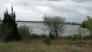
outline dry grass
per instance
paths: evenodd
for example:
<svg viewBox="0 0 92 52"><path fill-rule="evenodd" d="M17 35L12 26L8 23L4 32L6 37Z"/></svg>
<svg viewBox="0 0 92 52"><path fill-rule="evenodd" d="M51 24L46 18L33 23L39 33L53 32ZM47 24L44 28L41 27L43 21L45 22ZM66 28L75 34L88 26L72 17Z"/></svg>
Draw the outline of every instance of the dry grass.
<svg viewBox="0 0 92 52"><path fill-rule="evenodd" d="M88 42L89 42L89 41L85 44L81 45L83 46L78 46L74 44L72 45L69 44L69 41L59 40L54 41L52 45L47 45L43 43L43 40L24 40L20 42L16 42L2 43L1 41L0 46L0 52L92 52L92 48L90 43L90 46Z"/></svg>

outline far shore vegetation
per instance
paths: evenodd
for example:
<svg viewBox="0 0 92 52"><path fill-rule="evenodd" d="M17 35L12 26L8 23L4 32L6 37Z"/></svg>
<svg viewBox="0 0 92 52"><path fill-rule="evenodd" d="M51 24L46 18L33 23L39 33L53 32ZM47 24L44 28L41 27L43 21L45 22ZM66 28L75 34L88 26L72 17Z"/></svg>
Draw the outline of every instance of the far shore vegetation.
<svg viewBox="0 0 92 52"><path fill-rule="evenodd" d="M45 23L42 21L15 21L18 22L24 22L35 23ZM72 22L65 22L65 24L74 25L80 25L80 23Z"/></svg>

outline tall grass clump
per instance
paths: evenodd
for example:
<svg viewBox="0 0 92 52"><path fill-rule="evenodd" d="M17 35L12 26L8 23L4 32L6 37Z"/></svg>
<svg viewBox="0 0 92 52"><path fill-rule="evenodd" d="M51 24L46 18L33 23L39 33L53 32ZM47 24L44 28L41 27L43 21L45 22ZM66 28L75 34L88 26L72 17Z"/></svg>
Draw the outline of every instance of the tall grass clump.
<svg viewBox="0 0 92 52"><path fill-rule="evenodd" d="M46 39L48 36L44 34L31 34L30 38L33 39Z"/></svg>
<svg viewBox="0 0 92 52"><path fill-rule="evenodd" d="M80 40L82 39L81 35L78 35L74 34L71 39L73 40L71 41L75 41Z"/></svg>
<svg viewBox="0 0 92 52"><path fill-rule="evenodd" d="M23 39L24 38L25 39L26 38L30 38L32 31L33 30L29 30L30 28L28 26L24 25L22 26L21 26L18 28L19 32Z"/></svg>
<svg viewBox="0 0 92 52"><path fill-rule="evenodd" d="M48 37L49 38L44 39L44 43L48 45L51 45L52 41L52 39Z"/></svg>

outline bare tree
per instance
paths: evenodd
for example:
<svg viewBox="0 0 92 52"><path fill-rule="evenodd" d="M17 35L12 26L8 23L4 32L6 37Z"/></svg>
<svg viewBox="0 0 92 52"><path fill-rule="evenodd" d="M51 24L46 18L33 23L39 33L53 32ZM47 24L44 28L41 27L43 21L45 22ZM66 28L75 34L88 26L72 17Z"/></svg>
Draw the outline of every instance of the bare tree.
<svg viewBox="0 0 92 52"><path fill-rule="evenodd" d="M45 26L46 24L47 28L50 32L50 35L51 33L56 40L59 36L60 35L62 34L64 29L65 19L63 17L57 16L51 16L53 17L49 16L44 16L44 21L43 19Z"/></svg>

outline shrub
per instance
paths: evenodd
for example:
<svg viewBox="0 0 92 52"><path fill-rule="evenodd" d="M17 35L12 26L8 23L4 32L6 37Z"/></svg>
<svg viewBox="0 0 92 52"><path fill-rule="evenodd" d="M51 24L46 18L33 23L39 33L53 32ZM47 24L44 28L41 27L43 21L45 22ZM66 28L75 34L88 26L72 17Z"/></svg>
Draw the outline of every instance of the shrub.
<svg viewBox="0 0 92 52"><path fill-rule="evenodd" d="M49 37L45 39L44 42L45 44L50 45L52 41L51 38L50 39Z"/></svg>
<svg viewBox="0 0 92 52"><path fill-rule="evenodd" d="M83 39L82 38L81 35L75 35L77 34L73 35L71 39L74 41L79 40Z"/></svg>
<svg viewBox="0 0 92 52"><path fill-rule="evenodd" d="M39 39L40 37L40 35L34 34L33 34L29 37L32 39Z"/></svg>
<svg viewBox="0 0 92 52"><path fill-rule="evenodd" d="M33 34L29 37L32 39L41 39L42 38L43 39L49 37L43 34L39 35L40 34Z"/></svg>
<svg viewBox="0 0 92 52"><path fill-rule="evenodd" d="M54 36L50 31L49 36L50 38L54 40L56 38Z"/></svg>
<svg viewBox="0 0 92 52"><path fill-rule="evenodd" d="M19 27L19 32L22 36L22 38L30 38L32 30L30 32L29 30L30 28L25 25Z"/></svg>
<svg viewBox="0 0 92 52"><path fill-rule="evenodd" d="M44 34L41 34L40 37L44 39L47 38L48 38L48 36Z"/></svg>

